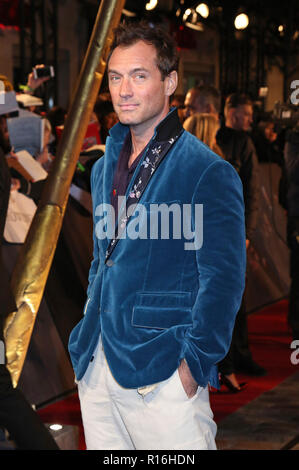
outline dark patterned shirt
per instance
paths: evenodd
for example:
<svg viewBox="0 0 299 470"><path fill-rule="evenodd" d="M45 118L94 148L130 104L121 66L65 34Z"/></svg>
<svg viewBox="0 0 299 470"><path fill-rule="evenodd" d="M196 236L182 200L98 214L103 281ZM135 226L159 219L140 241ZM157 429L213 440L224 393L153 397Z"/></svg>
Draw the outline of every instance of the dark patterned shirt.
<svg viewBox="0 0 299 470"><path fill-rule="evenodd" d="M130 168L128 165L132 147L131 138L131 133L129 132L125 140L121 151L118 160L117 165L114 176L111 195L111 205L114 207L116 220L118 215L118 197L125 196L127 188L129 184L135 170L143 154L144 149L141 152L131 165Z"/></svg>

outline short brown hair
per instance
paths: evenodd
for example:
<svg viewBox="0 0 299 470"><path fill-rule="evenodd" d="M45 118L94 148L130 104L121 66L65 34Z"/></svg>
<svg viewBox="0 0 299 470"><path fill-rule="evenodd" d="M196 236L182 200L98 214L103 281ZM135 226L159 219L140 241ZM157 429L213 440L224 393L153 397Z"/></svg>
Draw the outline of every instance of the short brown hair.
<svg viewBox="0 0 299 470"><path fill-rule="evenodd" d="M171 36L163 29L159 26L142 20L138 22L131 22L124 24L120 24L114 31L114 40L112 44L107 63L108 62L114 49L119 46L123 47L127 47L132 45L139 41L143 41L155 47L157 54L157 65L161 73L163 81L173 70L177 71L179 59L175 42Z"/></svg>
<svg viewBox="0 0 299 470"><path fill-rule="evenodd" d="M227 97L225 103L225 107L227 110L233 108L235 108L242 105L253 105L253 103L251 99L247 94L243 93L233 93Z"/></svg>
<svg viewBox="0 0 299 470"><path fill-rule="evenodd" d="M198 85L193 88L194 92L199 103L203 106L210 104L214 105L215 110L219 113L220 112L221 104L221 96L220 92L213 86L211 85Z"/></svg>

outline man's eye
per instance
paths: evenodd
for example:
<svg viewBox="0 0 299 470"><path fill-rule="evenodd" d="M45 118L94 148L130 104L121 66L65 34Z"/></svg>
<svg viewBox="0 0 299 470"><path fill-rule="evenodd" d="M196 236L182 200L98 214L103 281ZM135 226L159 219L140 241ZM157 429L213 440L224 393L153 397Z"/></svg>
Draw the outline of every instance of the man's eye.
<svg viewBox="0 0 299 470"><path fill-rule="evenodd" d="M135 77L135 79L140 80L142 80L146 78L144 74L138 73L140 74L136 74Z"/></svg>
<svg viewBox="0 0 299 470"><path fill-rule="evenodd" d="M111 75L113 76L110 76L110 81L115 82L120 79L119 78L118 76Z"/></svg>

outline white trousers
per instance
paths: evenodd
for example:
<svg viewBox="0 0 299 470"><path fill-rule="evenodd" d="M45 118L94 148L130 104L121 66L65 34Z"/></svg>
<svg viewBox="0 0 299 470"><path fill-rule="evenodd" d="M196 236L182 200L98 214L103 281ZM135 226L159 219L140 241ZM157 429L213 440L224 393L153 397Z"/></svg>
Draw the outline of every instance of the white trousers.
<svg viewBox="0 0 299 470"><path fill-rule="evenodd" d="M198 387L196 395L189 399L186 394L177 371L168 379L153 386L136 389L127 389L120 386L112 376L105 357L100 340L94 354L94 358L83 377L78 384L78 388L87 450L195 450L216 450L215 437L217 428L210 408L208 387L204 388Z"/></svg>

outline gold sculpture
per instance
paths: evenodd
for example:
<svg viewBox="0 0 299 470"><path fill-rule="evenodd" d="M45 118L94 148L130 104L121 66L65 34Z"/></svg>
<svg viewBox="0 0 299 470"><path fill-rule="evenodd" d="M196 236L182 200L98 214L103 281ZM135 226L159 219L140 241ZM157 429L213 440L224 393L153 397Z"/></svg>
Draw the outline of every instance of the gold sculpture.
<svg viewBox="0 0 299 470"><path fill-rule="evenodd" d="M36 317L42 298L61 228L69 193L69 189L75 170L77 161L105 70L107 57L113 38L113 30L119 23L125 0L102 0L97 16L85 58L67 117L62 137L53 166L49 175L39 204L26 239L13 271L11 284L17 307L17 311L13 313L7 318L4 331L6 344L7 366L10 372L14 387L16 387L20 376L27 352Z"/></svg>

